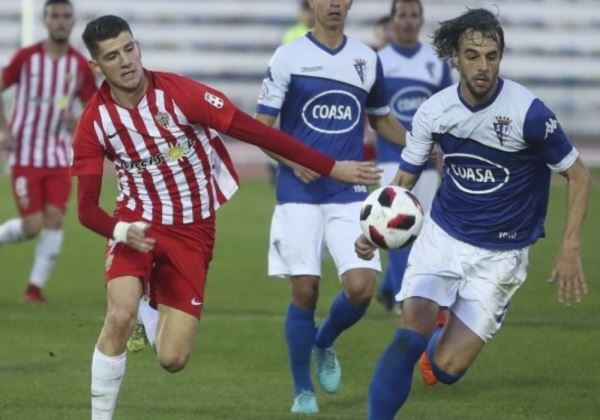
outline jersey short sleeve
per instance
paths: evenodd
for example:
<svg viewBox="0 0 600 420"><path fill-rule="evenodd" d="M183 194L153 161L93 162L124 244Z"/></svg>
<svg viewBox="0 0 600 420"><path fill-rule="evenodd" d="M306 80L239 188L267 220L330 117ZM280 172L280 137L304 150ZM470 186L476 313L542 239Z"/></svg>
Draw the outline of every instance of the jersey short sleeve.
<svg viewBox="0 0 600 420"><path fill-rule="evenodd" d="M16 83L18 83L22 66L27 57L26 50L18 50L13 56L7 66L2 69L2 82L4 87L8 87Z"/></svg>
<svg viewBox="0 0 600 420"><path fill-rule="evenodd" d="M432 125L427 106L421 106L417 111L413 119L411 129L406 136L406 147L403 148L400 160L400 169L410 173L418 173L426 167L433 145L433 140Z"/></svg>
<svg viewBox="0 0 600 420"><path fill-rule="evenodd" d="M377 56L376 65L376 77L373 85L367 97L366 104L366 113L373 115L387 115L390 111L389 104L389 100L385 83L383 67L379 56Z"/></svg>
<svg viewBox="0 0 600 420"><path fill-rule="evenodd" d="M548 167L555 172L561 172L567 170L575 161L578 155L577 151L572 145L562 129L554 113L540 100L536 98L532 102L527 112L523 128L523 136L525 141L532 145L533 148L539 151Z"/></svg>
<svg viewBox="0 0 600 420"><path fill-rule="evenodd" d="M271 60L263 81L261 91L258 100L256 112L276 117L278 114L285 100L289 84L291 79L291 75L285 64L282 49L278 48Z"/></svg>

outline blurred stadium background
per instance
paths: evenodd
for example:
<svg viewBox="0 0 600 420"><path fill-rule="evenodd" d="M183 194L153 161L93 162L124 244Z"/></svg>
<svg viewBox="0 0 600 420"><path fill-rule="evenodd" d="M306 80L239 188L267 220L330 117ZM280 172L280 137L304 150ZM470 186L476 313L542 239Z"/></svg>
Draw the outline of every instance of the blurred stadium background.
<svg viewBox="0 0 600 420"><path fill-rule="evenodd" d="M217 244L207 287L208 298L192 361L183 373L174 376L159 369L151 350L128 356L128 369L115 418L122 420L157 419L172 420L277 420L298 418L289 414L291 391L282 326L289 295L288 283L266 279L268 227L274 201L272 189L265 180L248 176L264 174L264 155L256 149L233 140L229 146L244 177L241 192L220 211ZM456 420L596 420L600 418L600 360L597 353L600 340L600 297L597 281L600 261L595 253L600 235L599 169L594 170L595 183L582 245L582 256L591 292L582 305L563 309L556 302L554 288L545 284L560 240L564 218L564 182L554 184L547 225L548 239L540 241L532 250L529 278L512 303L504 328L482 353L465 379L453 387L428 387L416 378L411 398L402 411L402 418ZM89 418L89 365L94 342L101 327L105 309L103 239L78 225L73 199L65 223L65 245L47 289L48 305L27 307L19 302L29 271L35 241L0 248L0 420L70 420ZM264 70L284 30L296 20L298 0L73 0L78 23L72 35L73 44L83 50L80 37L85 21L109 12L127 18L140 42L146 67L184 73L221 89L246 110L252 113ZM461 13L466 7L499 5L509 47L502 66L503 74L527 85L550 105L579 147L586 162L600 166L600 0L517 0L487 1L425 0L427 26L423 32L428 35L436 22ZM345 373L341 391L333 397L318 391L322 420L364 419L367 388L376 360L394 332L396 320L375 303L363 321L342 337L336 346ZM45 37L41 21L42 0L0 0L0 66L4 64L19 45ZM388 12L390 0L355 0L346 32L368 43L373 39L373 22ZM317 315L320 319L339 288L331 262L325 261ZM8 178L0 175L0 221L15 215ZM115 182L110 178L105 181L102 205L109 210L114 206Z"/></svg>
<svg viewBox="0 0 600 420"><path fill-rule="evenodd" d="M173 71L200 80L221 90L248 112L253 112L262 77L274 50L278 46L284 30L295 22L299 0L232 0L224 1L202 0L74 0L77 23L72 35L72 44L85 51L80 35L86 22L103 14L117 14L127 19L142 47L144 65L150 69ZM505 29L508 49L501 68L501 74L524 84L542 98L557 114L562 125L579 146L586 162L600 165L600 153L595 147L600 125L600 2L596 0L480 0L426 0L425 5L426 24L422 33L425 43L437 22L457 15L467 7L488 7L499 10L502 23ZM45 36L45 30L40 23L44 0L0 0L0 23L2 30L0 41L0 63L6 63L10 56L21 43L27 44ZM373 25L376 20L389 12L391 0L355 0L348 21L347 34L368 43L373 39ZM235 161L242 166L242 172L261 173L265 156L258 150L235 141L231 146Z"/></svg>

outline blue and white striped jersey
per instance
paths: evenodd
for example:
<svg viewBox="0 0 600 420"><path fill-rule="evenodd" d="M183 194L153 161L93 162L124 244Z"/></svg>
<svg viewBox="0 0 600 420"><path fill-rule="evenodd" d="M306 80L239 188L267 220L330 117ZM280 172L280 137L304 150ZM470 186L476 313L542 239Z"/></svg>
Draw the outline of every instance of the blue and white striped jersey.
<svg viewBox="0 0 600 420"><path fill-rule="evenodd" d="M382 68L376 53L368 46L346 37L339 48L332 50L318 42L310 33L301 38L278 48L271 60L258 101L257 112L273 116L280 115L280 128L309 146L337 160L363 160L363 139L365 112L377 115L385 115L390 112L383 82ZM293 202L302 203L339 203L363 200L367 194L367 187L344 184L323 176L307 185L301 182L287 166L280 165L277 180L277 199L279 203Z"/></svg>
<svg viewBox="0 0 600 420"><path fill-rule="evenodd" d="M429 45L420 44L412 48L404 48L394 44L390 44L380 50L378 54L382 64L387 94L390 99L390 107L393 114L408 132L411 128L412 119L419 106L434 94L452 84L450 64L439 59L434 51ZM398 162L403 147L392 143L379 136L377 142L377 162Z"/></svg>
<svg viewBox="0 0 600 420"><path fill-rule="evenodd" d="M431 216L448 234L467 243L489 249L516 249L528 246L544 235L544 221L547 209L551 171L559 172L567 170L577 159L578 153L564 133L554 114L526 88L510 80L500 79L495 93L489 101L476 108L470 107L460 96L458 85L454 85L434 95L422 105L414 116L412 128L401 156L400 168L411 173L418 173L426 163L433 143L438 143L444 154L444 178L433 203Z"/></svg>

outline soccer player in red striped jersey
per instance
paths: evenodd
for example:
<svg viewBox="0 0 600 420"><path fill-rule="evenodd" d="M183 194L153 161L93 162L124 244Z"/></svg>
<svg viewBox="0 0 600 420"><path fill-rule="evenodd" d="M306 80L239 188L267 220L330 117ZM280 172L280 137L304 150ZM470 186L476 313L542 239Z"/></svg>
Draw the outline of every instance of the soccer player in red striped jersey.
<svg viewBox="0 0 600 420"><path fill-rule="evenodd" d="M127 22L116 16L103 16L88 23L82 36L91 56L92 68L106 79L84 111L74 139L73 174L78 176L78 214L83 225L109 239L106 274L108 302L107 315L93 354L91 394L92 402L92 419L110 419L113 415L120 386L125 371L126 343L136 323L138 303L143 293L147 291L158 310L158 325L155 348L160 364L170 372L181 371L188 361L203 308L206 275L212 255L215 232L215 211L232 196L238 187L238 179L219 132L270 150L322 174L344 182L367 185L377 182L380 173L373 164L364 162L337 162L303 145L288 135L264 125L239 110L221 93L209 87L178 75L149 71L142 67L140 50ZM105 157L113 162L119 184L116 212L111 216L98 206Z"/></svg>
<svg viewBox="0 0 600 420"><path fill-rule="evenodd" d="M0 148L10 151L10 159L13 194L20 217L10 219L0 224L0 246L40 236L36 249L28 286L23 297L23 302L36 303L46 302L41 292L49 277L62 243L62 222L70 190L70 136L76 125L73 107L76 98L84 104L96 91L94 75L86 59L69 44L69 37L74 24L73 8L69 0L46 0L43 17L48 34L45 40L18 50L6 67L0 72L0 92L16 84L12 117L9 125L4 115L3 104L0 99Z"/></svg>

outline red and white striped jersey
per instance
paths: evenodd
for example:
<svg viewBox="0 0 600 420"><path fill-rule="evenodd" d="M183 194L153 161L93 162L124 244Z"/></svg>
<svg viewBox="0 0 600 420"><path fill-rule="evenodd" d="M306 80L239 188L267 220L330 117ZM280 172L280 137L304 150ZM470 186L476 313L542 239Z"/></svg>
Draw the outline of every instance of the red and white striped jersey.
<svg viewBox="0 0 600 420"><path fill-rule="evenodd" d="M221 93L209 87L175 74L145 71L148 82L147 92L135 108L129 109L120 106L113 101L108 83L104 82L97 93L88 104L81 117L74 141L74 159L72 173L76 175L102 174L104 156L113 162L117 174L120 193L117 199L116 215L123 220L144 220L157 224L168 225L194 223L212 216L217 208L231 197L238 188L238 177L222 140L217 132L227 132L237 108Z"/></svg>
<svg viewBox="0 0 600 420"><path fill-rule="evenodd" d="M10 128L15 144L11 153L10 165L41 168L68 167L70 162L70 133L65 129L64 118L72 112L73 102L76 97L85 103L96 91L94 75L86 59L76 50L70 47L66 54L56 59L45 53L42 42L18 50L9 63L2 71L3 84L6 88L17 83Z"/></svg>

